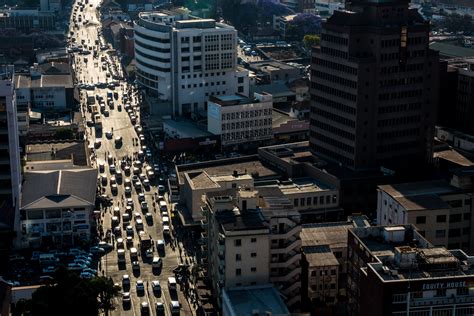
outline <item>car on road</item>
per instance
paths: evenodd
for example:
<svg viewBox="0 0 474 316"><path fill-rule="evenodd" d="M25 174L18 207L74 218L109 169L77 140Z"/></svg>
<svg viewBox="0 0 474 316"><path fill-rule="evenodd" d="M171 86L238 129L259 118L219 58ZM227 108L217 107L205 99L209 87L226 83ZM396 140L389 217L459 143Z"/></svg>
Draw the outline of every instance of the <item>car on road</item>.
<svg viewBox="0 0 474 316"><path fill-rule="evenodd" d="M105 163L103 162L99 162L99 172L101 173L105 172Z"/></svg>
<svg viewBox="0 0 474 316"><path fill-rule="evenodd" d="M143 193L139 193L138 196L138 200L141 202L145 201L145 195Z"/></svg>
<svg viewBox="0 0 474 316"><path fill-rule="evenodd" d="M132 264L132 269L133 271L140 270L140 265L138 261L133 261Z"/></svg>
<svg viewBox="0 0 474 316"><path fill-rule="evenodd" d="M98 244L98 247L102 248L106 251L108 251L112 250L113 247L112 244L110 244L104 241L100 241Z"/></svg>
<svg viewBox="0 0 474 316"><path fill-rule="evenodd" d="M122 295L122 303L127 306L131 304L131 297L129 292L124 292Z"/></svg>
<svg viewBox="0 0 474 316"><path fill-rule="evenodd" d="M99 148L101 145L101 140L100 139L96 139L94 143L94 146L95 148Z"/></svg>
<svg viewBox="0 0 474 316"><path fill-rule="evenodd" d="M126 228L126 232L127 236L133 236L134 234L133 227L130 225L129 224Z"/></svg>
<svg viewBox="0 0 474 316"><path fill-rule="evenodd" d="M170 234L170 229L168 225L163 225L163 235L165 236L169 236Z"/></svg>
<svg viewBox="0 0 474 316"><path fill-rule="evenodd" d="M118 188L117 184L112 184L111 187L111 191L113 195L114 193L114 195L118 194Z"/></svg>
<svg viewBox="0 0 474 316"><path fill-rule="evenodd" d="M156 302L155 304L155 308L156 314L160 316L165 315L165 308L163 303L161 302Z"/></svg>
<svg viewBox="0 0 474 316"><path fill-rule="evenodd" d="M140 279L136 281L136 291L139 292L143 292L145 290L145 286L143 280Z"/></svg>
<svg viewBox="0 0 474 316"><path fill-rule="evenodd" d="M152 268L154 268L158 269L162 267L162 259L159 257L158 256L154 256L152 262Z"/></svg>
<svg viewBox="0 0 474 316"><path fill-rule="evenodd" d="M91 273L87 272L81 272L80 274L80 278L87 279L91 279L95 277L95 275Z"/></svg>
<svg viewBox="0 0 474 316"><path fill-rule="evenodd" d="M154 280L150 283L152 284L152 289L154 293L160 293L161 291L161 286L159 281L158 280Z"/></svg>
<svg viewBox="0 0 474 316"><path fill-rule="evenodd" d="M146 250L146 258L149 259L153 258L153 250L150 248Z"/></svg>
<svg viewBox="0 0 474 316"><path fill-rule="evenodd" d="M154 222L153 221L153 217L151 213L150 212L146 212L145 215L145 220L150 223Z"/></svg>
<svg viewBox="0 0 474 316"><path fill-rule="evenodd" d="M116 138L115 136L115 144L118 145L122 143L122 137L121 136L117 136Z"/></svg>
<svg viewBox="0 0 474 316"><path fill-rule="evenodd" d="M90 248L89 251L94 254L103 254L105 253L105 249L98 246L94 246Z"/></svg>
<svg viewBox="0 0 474 316"><path fill-rule="evenodd" d="M164 251L165 249L165 244L164 240L160 239L158 240L157 240L156 244L157 244L156 246L158 251Z"/></svg>
<svg viewBox="0 0 474 316"><path fill-rule="evenodd" d="M126 195L129 196L131 195L132 191L130 187L129 186L125 186L124 190Z"/></svg>
<svg viewBox="0 0 474 316"><path fill-rule="evenodd" d="M171 315L180 315L181 306L180 305L179 301L172 300L170 303L170 309Z"/></svg>
<svg viewBox="0 0 474 316"><path fill-rule="evenodd" d="M107 138L108 139L112 139L113 135L113 132L109 131L108 130L105 134Z"/></svg>
<svg viewBox="0 0 474 316"><path fill-rule="evenodd" d="M148 203L145 201L141 202L140 204L142 212L147 212L148 210ZM139 199L140 201L140 198Z"/></svg>
<svg viewBox="0 0 474 316"><path fill-rule="evenodd" d="M148 302L141 302L140 306L140 310L142 315L149 315L149 306Z"/></svg>
<svg viewBox="0 0 474 316"><path fill-rule="evenodd" d="M108 181L107 176L105 175L101 175L101 182L103 186L106 186Z"/></svg>
<svg viewBox="0 0 474 316"><path fill-rule="evenodd" d="M165 193L165 187L162 185L158 185L158 193L162 195Z"/></svg>

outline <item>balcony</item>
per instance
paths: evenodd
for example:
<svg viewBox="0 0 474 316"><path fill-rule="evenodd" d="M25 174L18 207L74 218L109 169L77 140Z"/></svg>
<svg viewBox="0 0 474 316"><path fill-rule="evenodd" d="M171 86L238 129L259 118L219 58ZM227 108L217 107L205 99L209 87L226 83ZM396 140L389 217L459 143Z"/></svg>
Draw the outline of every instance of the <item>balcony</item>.
<svg viewBox="0 0 474 316"><path fill-rule="evenodd" d="M299 278L299 276L301 273L301 267L299 267L290 271L286 274L281 276L270 277L270 281L273 283L282 282L287 282L291 280L291 279L295 277ZM278 274L281 275L281 274L282 273Z"/></svg>
<svg viewBox="0 0 474 316"><path fill-rule="evenodd" d="M287 257L286 260L287 261L278 261L278 260L275 262L272 261L270 265L271 268L287 268L291 265L297 262L299 267L299 262L301 259L301 255L297 254L296 255Z"/></svg>
<svg viewBox="0 0 474 316"><path fill-rule="evenodd" d="M223 251L219 251L218 256L218 257L221 261L225 261L225 253Z"/></svg>
<svg viewBox="0 0 474 316"><path fill-rule="evenodd" d="M301 297L302 296L299 295L295 296L291 298L286 301L286 305L291 307L292 306L301 301Z"/></svg>
<svg viewBox="0 0 474 316"><path fill-rule="evenodd" d="M276 246L272 246L270 250L270 254L286 254L290 253L293 249L300 249L302 244L301 238L293 237L292 240L290 238L290 242L285 248L281 248Z"/></svg>
<svg viewBox="0 0 474 316"><path fill-rule="evenodd" d="M207 230L208 224L206 220L204 219L203 219L199 222L201 223L201 227L202 229Z"/></svg>
<svg viewBox="0 0 474 316"><path fill-rule="evenodd" d="M284 287L281 291L285 296L290 297L299 294L301 290L301 282L299 281L292 283L289 287L285 288Z"/></svg>
<svg viewBox="0 0 474 316"><path fill-rule="evenodd" d="M284 233L280 234L272 230L272 234L271 238L274 239L289 239L291 236L299 234L301 231L301 226L298 225L291 228L291 229Z"/></svg>

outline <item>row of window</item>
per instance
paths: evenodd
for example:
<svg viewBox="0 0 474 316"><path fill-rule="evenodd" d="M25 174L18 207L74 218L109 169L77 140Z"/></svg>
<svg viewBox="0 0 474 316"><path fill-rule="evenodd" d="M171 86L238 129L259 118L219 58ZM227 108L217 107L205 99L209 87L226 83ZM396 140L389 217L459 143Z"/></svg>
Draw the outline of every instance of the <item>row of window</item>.
<svg viewBox="0 0 474 316"><path fill-rule="evenodd" d="M144 39L146 39L157 43L168 44L170 43L170 39L169 38L165 39L160 38L147 35L144 34L136 30L134 30L134 36L138 36Z"/></svg>
<svg viewBox="0 0 474 316"><path fill-rule="evenodd" d="M423 63L418 63L416 64L406 64L408 65L401 64L396 66L392 66L382 67L380 73L383 74L392 74L396 73L409 72L421 71L425 68Z"/></svg>
<svg viewBox="0 0 474 316"><path fill-rule="evenodd" d="M458 213L456 214L450 214L449 217L449 223L456 223L460 222L464 219L465 221L469 221L471 219L471 215L470 213L466 213L462 214L463 213ZM437 223L446 223L447 221L447 215L437 215L436 220ZM416 224L425 224L426 222L426 216L417 216L416 219ZM460 201L462 204L462 200L457 200ZM469 201L470 204L470 200L465 200Z"/></svg>
<svg viewBox="0 0 474 316"><path fill-rule="evenodd" d="M379 140L383 140L401 137L405 137L418 135L420 132L419 128L413 128L411 129L406 129L394 131L379 133L377 133L377 139Z"/></svg>
<svg viewBox="0 0 474 316"><path fill-rule="evenodd" d="M312 94L310 99L318 103L317 105L321 105L327 107L331 109L336 109L343 112L354 115L356 114L356 109L353 107L348 106L338 102L323 97L318 95Z"/></svg>
<svg viewBox="0 0 474 316"><path fill-rule="evenodd" d="M318 196L302 198L297 198L293 200L293 203L295 207L297 207L302 206L300 207L309 206L316 206L321 205L336 204L337 202L337 195L328 195L324 196Z"/></svg>
<svg viewBox="0 0 474 316"><path fill-rule="evenodd" d="M216 81L218 82L207 82L203 83L195 84L182 85L182 89L191 88L193 87L194 88L206 86L219 86L221 83L220 81ZM226 83L226 81L222 81L222 84L223 85L227 84Z"/></svg>
<svg viewBox="0 0 474 316"><path fill-rule="evenodd" d="M224 123L222 125L222 131L231 130L245 128L258 127L271 125L272 121L270 118L268 119L252 120L248 120L244 122L226 123L228 124Z"/></svg>
<svg viewBox="0 0 474 316"><path fill-rule="evenodd" d="M396 113L406 111L420 110L422 105L420 102L414 102L416 103L402 104L379 107L378 110L378 114Z"/></svg>
<svg viewBox="0 0 474 316"><path fill-rule="evenodd" d="M355 121L346 118L336 114L328 112L318 108L312 107L311 109L311 113L318 115L334 122L336 122L340 124L354 128L355 128Z"/></svg>
<svg viewBox="0 0 474 316"><path fill-rule="evenodd" d="M420 146L420 142L418 141L408 141L410 142L392 143L385 145L378 145L375 150L379 153L395 152L399 152L405 150L413 148L419 148Z"/></svg>
<svg viewBox="0 0 474 316"><path fill-rule="evenodd" d="M334 151L326 149L326 148L319 145L313 142L311 145L312 150L316 153L321 154L338 161L345 164L349 166L351 166L354 164L354 160L340 154L334 152ZM311 137L315 138L318 137L314 135L315 133L311 131L310 132Z"/></svg>
<svg viewBox="0 0 474 316"><path fill-rule="evenodd" d="M170 72L170 68L159 67L154 65L149 64L141 60L141 59L137 57L135 58L138 65L141 65L148 68L162 72Z"/></svg>
<svg viewBox="0 0 474 316"><path fill-rule="evenodd" d="M341 37L332 35L326 34L323 33L321 36L321 40L337 44L344 45L348 45L348 39L346 38Z"/></svg>
<svg viewBox="0 0 474 316"><path fill-rule="evenodd" d="M138 68L136 70L137 74L143 77L144 78L151 80L158 81L159 79L159 77L148 73Z"/></svg>
<svg viewBox="0 0 474 316"><path fill-rule="evenodd" d="M343 59L347 59L348 57L348 53L346 52L331 48L322 46L324 47L321 47L321 53L331 56Z"/></svg>
<svg viewBox="0 0 474 316"><path fill-rule="evenodd" d="M344 78L337 76L324 72L312 70L311 73L314 77L322 79L345 86L356 89L357 87L357 82L355 81Z"/></svg>
<svg viewBox="0 0 474 316"><path fill-rule="evenodd" d="M34 95L34 99L52 99L56 96L52 95Z"/></svg>
<svg viewBox="0 0 474 316"><path fill-rule="evenodd" d="M355 151L354 147L350 145L346 144L335 139L321 134L318 134L317 139L327 144L342 150L351 154L353 154Z"/></svg>
<svg viewBox="0 0 474 316"><path fill-rule="evenodd" d="M185 79L195 78L199 77L199 78L203 77L203 74L192 74L194 75L189 74L187 75L183 75L182 74L181 79ZM223 75L227 74L224 72L212 72L210 73L206 73L205 72L204 77L211 77ZM238 78L238 83L242 83L243 81L243 78L241 77ZM242 78L242 82L241 81Z"/></svg>
<svg viewBox="0 0 474 316"><path fill-rule="evenodd" d="M235 254L235 260L238 261L242 261L242 254L237 254L239 253ZM251 258L255 258L257 257L257 253L256 252L252 252L250 255Z"/></svg>
<svg viewBox="0 0 474 316"><path fill-rule="evenodd" d="M321 84L316 84L315 82L311 82L311 88L317 90L317 91L321 91L331 95L351 101L356 102L357 100L357 95L352 94L348 92L344 91L331 87L326 86Z"/></svg>
<svg viewBox="0 0 474 316"><path fill-rule="evenodd" d="M163 63L169 63L170 61L170 59L168 58L163 58L150 55L142 52L138 50L136 50L135 53L136 55L144 57L149 59L152 60Z"/></svg>
<svg viewBox="0 0 474 316"><path fill-rule="evenodd" d="M338 128L332 125L323 123L323 122L317 120L311 119L311 126L312 126L339 136L347 139L352 141L355 140L355 134L346 131Z"/></svg>
<svg viewBox="0 0 474 316"><path fill-rule="evenodd" d="M411 90L401 91L389 93L383 93L379 94L379 99L380 101L397 99L410 98L418 97L422 96L423 92L423 90L419 89L417 90Z"/></svg>
<svg viewBox="0 0 474 316"><path fill-rule="evenodd" d="M236 112L226 113L222 114L222 119L223 121L230 120L237 120L251 118L256 117L260 117L264 115L272 115L272 111L271 107L266 109L247 110Z"/></svg>
<svg viewBox="0 0 474 316"><path fill-rule="evenodd" d="M382 127L393 126L410 124L414 123L418 123L422 120L421 119L420 115L415 115L411 116L407 116L394 118L381 120L378 121L377 124L378 127Z"/></svg>
<svg viewBox="0 0 474 316"><path fill-rule="evenodd" d="M312 63L315 65L321 66L349 74L356 75L358 74L358 69L353 67L348 66L338 63L318 58L314 57L313 59L312 57Z"/></svg>
<svg viewBox="0 0 474 316"><path fill-rule="evenodd" d="M244 140L250 138L267 136L272 135L272 131L271 128L259 128L261 129L252 130L248 130L237 132L231 132L223 133L221 136L222 141Z"/></svg>
<svg viewBox="0 0 474 316"><path fill-rule="evenodd" d="M161 48L149 45L146 44L136 38L135 39L135 43L136 47L140 47L153 51L161 53L170 53L170 48Z"/></svg>
<svg viewBox="0 0 474 316"><path fill-rule="evenodd" d="M382 88L387 87L391 87L409 85L423 83L423 78L422 76L418 76L416 77L412 77L397 79L389 79L383 80L379 82L379 86Z"/></svg>

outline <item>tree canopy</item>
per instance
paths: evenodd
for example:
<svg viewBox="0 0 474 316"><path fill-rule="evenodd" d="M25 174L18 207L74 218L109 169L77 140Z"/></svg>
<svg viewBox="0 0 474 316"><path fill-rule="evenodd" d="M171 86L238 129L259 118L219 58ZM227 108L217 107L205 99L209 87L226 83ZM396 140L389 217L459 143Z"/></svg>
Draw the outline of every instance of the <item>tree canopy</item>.
<svg viewBox="0 0 474 316"><path fill-rule="evenodd" d="M445 19L441 22L441 26L447 29L448 31L453 32L459 32L470 33L474 31L474 24L471 16L466 14L467 15L456 14L458 13L454 13L449 15L445 16Z"/></svg>
<svg viewBox="0 0 474 316"><path fill-rule="evenodd" d="M319 34L321 29L321 19L318 15L311 13L301 13L294 17L288 24L287 35L297 40L303 40L304 36L310 34Z"/></svg>
<svg viewBox="0 0 474 316"><path fill-rule="evenodd" d="M99 276L89 280L80 278L76 273L72 273L64 269L59 269L56 274L56 284L43 286L34 292L31 300L22 302L21 306L19 306L24 314L28 314L33 316L40 315L58 316L67 315L97 315L102 311L107 315L109 311L113 309L113 304L112 299L119 294L120 287L115 286L111 278Z"/></svg>

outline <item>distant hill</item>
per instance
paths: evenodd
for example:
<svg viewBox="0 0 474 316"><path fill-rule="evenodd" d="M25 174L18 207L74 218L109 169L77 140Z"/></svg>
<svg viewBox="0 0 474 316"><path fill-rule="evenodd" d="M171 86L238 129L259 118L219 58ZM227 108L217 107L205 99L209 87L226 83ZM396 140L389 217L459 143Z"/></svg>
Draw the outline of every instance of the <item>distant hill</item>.
<svg viewBox="0 0 474 316"><path fill-rule="evenodd" d="M472 0L438 0L439 3L447 4L451 4L456 5L468 7L474 7L474 1Z"/></svg>

